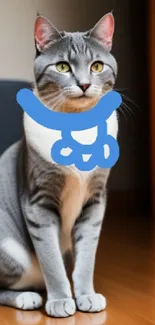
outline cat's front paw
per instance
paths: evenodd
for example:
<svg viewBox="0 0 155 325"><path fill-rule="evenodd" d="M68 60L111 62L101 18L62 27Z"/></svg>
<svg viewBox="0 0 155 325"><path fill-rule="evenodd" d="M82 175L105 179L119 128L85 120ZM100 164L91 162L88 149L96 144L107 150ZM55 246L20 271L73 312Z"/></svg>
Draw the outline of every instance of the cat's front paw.
<svg viewBox="0 0 155 325"><path fill-rule="evenodd" d="M45 308L48 315L50 316L59 318L64 317L68 317L74 314L76 310L76 306L74 300L71 298L67 298L65 299L48 300L46 303L46 304Z"/></svg>
<svg viewBox="0 0 155 325"><path fill-rule="evenodd" d="M23 310L31 310L40 308L42 305L42 298L38 293L32 292L23 292L18 295L16 299L16 307Z"/></svg>
<svg viewBox="0 0 155 325"><path fill-rule="evenodd" d="M103 295L99 294L94 294L92 295L85 295L79 296L76 300L77 307L79 311L88 312L92 313L95 312L99 312L105 309L106 307L106 299Z"/></svg>

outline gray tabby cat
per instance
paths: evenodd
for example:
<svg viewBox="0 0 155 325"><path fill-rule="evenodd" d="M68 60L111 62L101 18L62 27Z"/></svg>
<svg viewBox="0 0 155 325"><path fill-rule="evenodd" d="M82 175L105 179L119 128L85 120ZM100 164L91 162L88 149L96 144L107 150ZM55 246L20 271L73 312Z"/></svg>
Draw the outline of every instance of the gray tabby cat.
<svg viewBox="0 0 155 325"><path fill-rule="evenodd" d="M27 310L35 309L42 306L42 299L38 292L46 287L47 293L46 311L48 315L59 317L66 317L75 313L76 308L81 311L92 312L98 312L106 308L106 299L102 295L95 292L93 280L96 252L106 205L106 185L110 170L96 168L89 172L80 172L74 166L66 167L55 164L50 155L51 144L61 137L61 132L47 129L36 123L24 113L24 138L12 145L2 156L0 162L0 304ZM36 47L35 68L35 93L44 104L50 109L65 112L79 112L89 109L94 106L105 93L113 88L117 73L117 64L111 53L112 42L114 30L114 16L110 13L101 18L92 30L85 33L73 33L59 32L46 18L39 16L36 21L35 28L35 43ZM74 254L74 270L72 275L74 288L74 300L72 296L71 286L67 274L64 259L65 254L72 250ZM82 143L93 143L97 134L97 129L93 128L85 131L73 132L73 137ZM116 112L114 112L107 121L108 133L117 138L118 126ZM65 154L69 153L69 148L65 148ZM104 155L108 155L107 147Z"/></svg>

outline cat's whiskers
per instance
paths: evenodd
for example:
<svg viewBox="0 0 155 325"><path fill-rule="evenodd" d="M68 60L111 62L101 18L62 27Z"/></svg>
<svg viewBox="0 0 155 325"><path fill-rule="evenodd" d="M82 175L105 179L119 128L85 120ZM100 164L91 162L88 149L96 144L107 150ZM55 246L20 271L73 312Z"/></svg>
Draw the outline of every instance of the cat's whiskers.
<svg viewBox="0 0 155 325"><path fill-rule="evenodd" d="M119 110L122 114L123 112L123 115L127 117L127 114L132 120L133 121L137 123L138 121L138 119L132 110L128 105L123 102L119 108Z"/></svg>
<svg viewBox="0 0 155 325"><path fill-rule="evenodd" d="M101 86L97 85L93 85L93 88L100 89L101 89Z"/></svg>
<svg viewBox="0 0 155 325"><path fill-rule="evenodd" d="M55 103L55 104L52 108L54 111L55 109L56 107L58 112L60 108L65 101L65 98L62 96L59 101Z"/></svg>
<svg viewBox="0 0 155 325"><path fill-rule="evenodd" d="M134 118L134 119L137 123L137 118L135 114L131 108L125 103L123 101L123 104L126 109L130 114L131 117Z"/></svg>
<svg viewBox="0 0 155 325"><path fill-rule="evenodd" d="M69 98L73 93L70 88L67 89L66 87L63 91L63 95L64 95L67 97L65 98Z"/></svg>
<svg viewBox="0 0 155 325"><path fill-rule="evenodd" d="M49 90L47 96L40 97L41 101L44 102L45 106L49 108L52 108L52 110L55 110L55 108L59 109L60 107L65 101L66 100L71 97L74 98L73 94L74 95L76 95L72 90L72 88L68 86L69 87L66 87L62 90L58 90L54 92L49 93ZM91 98L94 97L102 97L103 93L101 91L101 87L98 85L93 85L93 88ZM88 95L87 99L89 100L90 98ZM76 96L75 97L76 99Z"/></svg>
<svg viewBox="0 0 155 325"><path fill-rule="evenodd" d="M41 97L41 100L44 101L45 106L49 108L51 108L51 105L53 110L54 110L56 106L58 108L62 105L66 98L63 96L66 95L68 93L69 89L65 89L62 91L56 91L47 95L48 96Z"/></svg>
<svg viewBox="0 0 155 325"><path fill-rule="evenodd" d="M121 89L117 88L114 88L114 90L119 92L122 98L128 102L129 102L135 106L140 110L141 110L140 106L137 105L135 101L134 101L130 98L127 96L121 93L123 92L121 91L128 90L128 88L119 88Z"/></svg>
<svg viewBox="0 0 155 325"><path fill-rule="evenodd" d="M58 94L57 96L51 97L49 101L45 103L47 104L44 105L48 105L47 106L53 102L58 101L56 100L60 98L61 95L62 97L62 94Z"/></svg>
<svg viewBox="0 0 155 325"><path fill-rule="evenodd" d="M42 97L42 96L39 97L43 100L47 100L52 97L53 99L53 95L54 96L61 93L60 92L60 91L57 91L53 93L52 92L46 96Z"/></svg>
<svg viewBox="0 0 155 325"><path fill-rule="evenodd" d="M140 106L139 106L131 99L127 96L123 94L120 93L123 98L128 102L134 105L135 106L141 111L141 110Z"/></svg>
<svg viewBox="0 0 155 325"><path fill-rule="evenodd" d="M125 112L122 106L120 106L118 112L119 112L124 116L126 121L129 119L127 119L126 110Z"/></svg>
<svg viewBox="0 0 155 325"><path fill-rule="evenodd" d="M130 88L115 88L114 86L113 90L118 92L128 90Z"/></svg>
<svg viewBox="0 0 155 325"><path fill-rule="evenodd" d="M66 87L63 91L63 95L65 95L67 99L68 98L73 94L73 91L72 93L70 89L66 89Z"/></svg>
<svg viewBox="0 0 155 325"><path fill-rule="evenodd" d="M50 109L52 104L52 110L56 109L55 108L55 107L59 108L65 100L65 99L62 93L60 94L54 98L53 98L45 105L49 105L48 106ZM54 101L54 106L53 104Z"/></svg>

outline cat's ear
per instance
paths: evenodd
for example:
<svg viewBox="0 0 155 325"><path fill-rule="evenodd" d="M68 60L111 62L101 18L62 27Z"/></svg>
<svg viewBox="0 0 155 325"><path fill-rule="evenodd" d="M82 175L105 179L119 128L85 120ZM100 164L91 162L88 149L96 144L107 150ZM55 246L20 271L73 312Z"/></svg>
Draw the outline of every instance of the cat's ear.
<svg viewBox="0 0 155 325"><path fill-rule="evenodd" d="M91 31L90 34L90 36L94 38L100 42L106 47L108 51L110 51L112 47L113 36L115 27L115 23L113 14L111 13L107 13L109 14L104 15L98 22Z"/></svg>
<svg viewBox="0 0 155 325"><path fill-rule="evenodd" d="M56 42L61 39L61 36L59 32L49 20L42 16L38 16L35 23L34 33L35 41L36 46L38 51L40 51L40 52L49 47L52 43Z"/></svg>

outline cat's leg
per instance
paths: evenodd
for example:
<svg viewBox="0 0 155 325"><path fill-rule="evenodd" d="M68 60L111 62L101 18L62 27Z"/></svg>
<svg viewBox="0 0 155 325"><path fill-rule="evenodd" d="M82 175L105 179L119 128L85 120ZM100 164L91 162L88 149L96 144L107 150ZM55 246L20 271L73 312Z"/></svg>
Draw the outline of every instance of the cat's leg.
<svg viewBox="0 0 155 325"><path fill-rule="evenodd" d="M74 314L76 309L75 303L72 297L71 289L69 281L66 272L63 260L60 249L59 237L60 223L60 218L56 211L53 212L45 207L38 204L33 205L28 207L26 214L26 220L33 243L44 275L47 291L47 295L46 310L47 314L56 317L67 317Z"/></svg>
<svg viewBox="0 0 155 325"><path fill-rule="evenodd" d="M89 312L97 312L105 309L106 305L106 300L104 296L100 294L95 293L93 281L94 274L94 270L96 254L99 238L103 217L105 210L105 203L103 198L90 202L85 206L81 215L78 219L74 227L73 232L73 242L75 253L75 266L73 274L74 290L76 301L77 306L79 310Z"/></svg>
<svg viewBox="0 0 155 325"><path fill-rule="evenodd" d="M0 290L0 305L10 306L13 307L23 310L32 310L40 308L42 305L42 298L38 293L26 291L25 292L21 291L5 290Z"/></svg>
<svg viewBox="0 0 155 325"><path fill-rule="evenodd" d="M42 299L40 295L34 292L23 292L27 287L26 280L28 284L29 279L27 276L28 270L31 270L31 261L30 252L24 246L24 242L22 242L20 231L20 227L18 228L9 214L1 209L0 210L0 289L0 305L5 305L15 307L21 309L34 309L39 308L42 304ZM14 291L14 289L19 288L21 284L21 289Z"/></svg>

